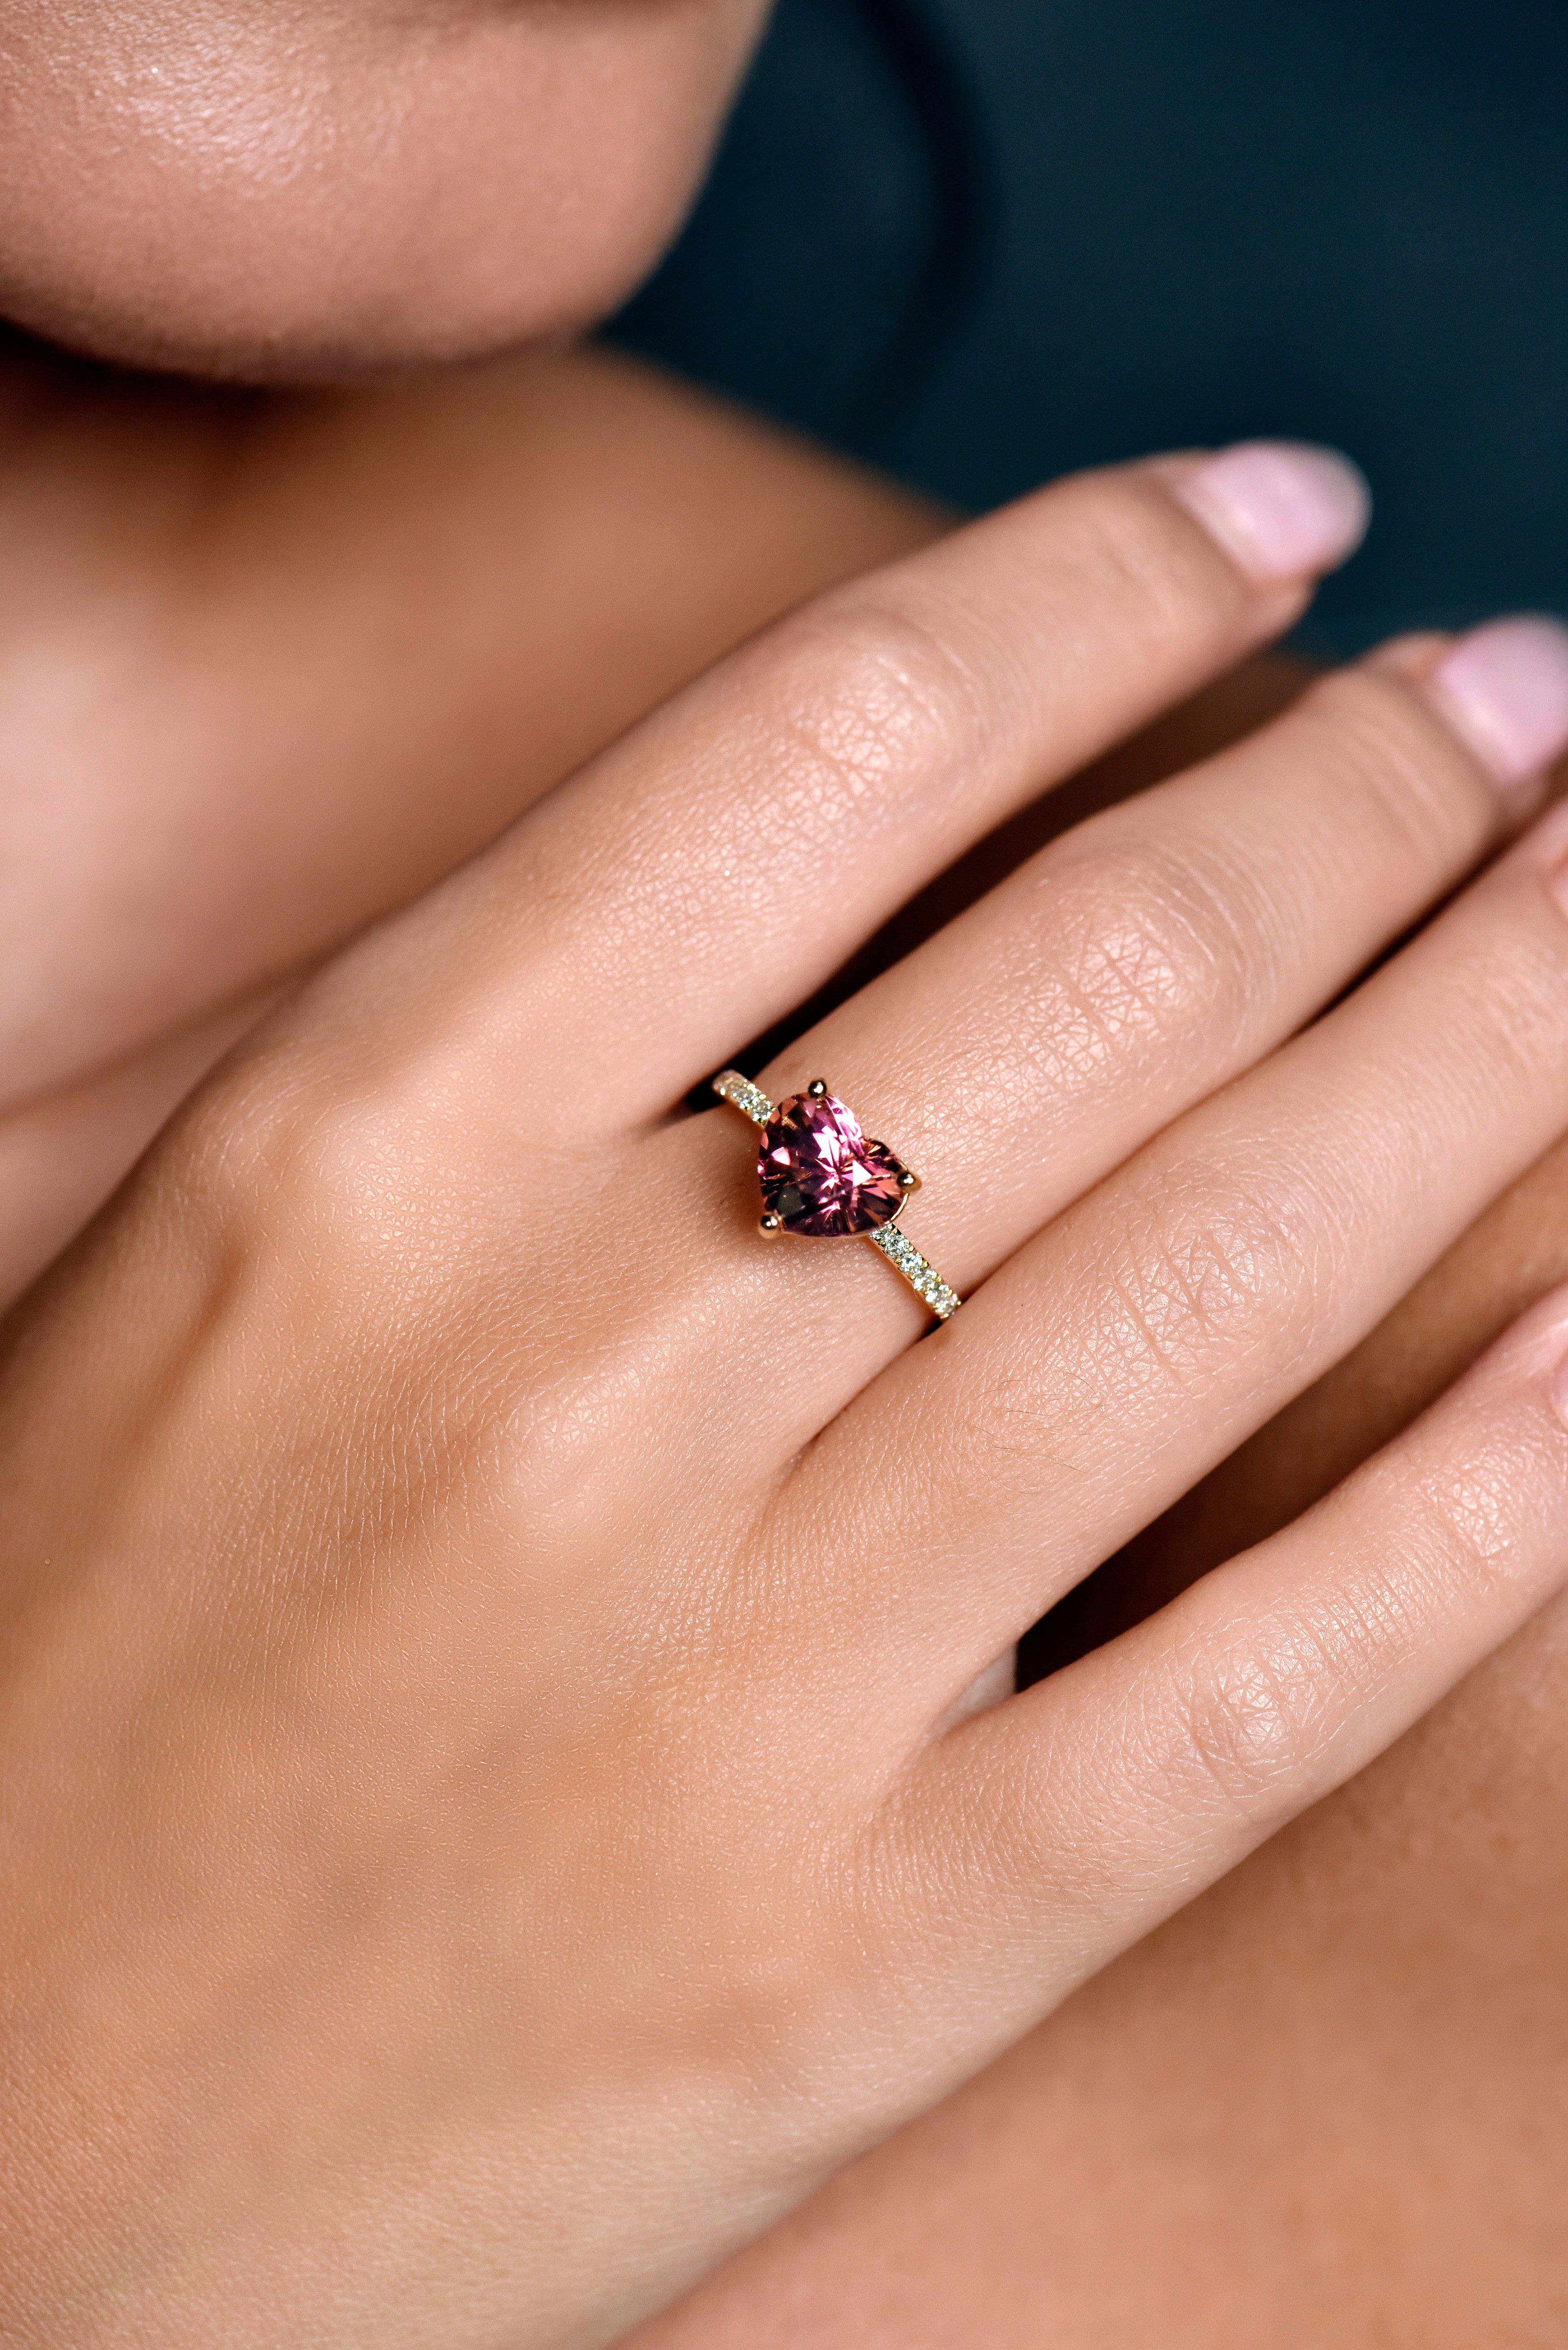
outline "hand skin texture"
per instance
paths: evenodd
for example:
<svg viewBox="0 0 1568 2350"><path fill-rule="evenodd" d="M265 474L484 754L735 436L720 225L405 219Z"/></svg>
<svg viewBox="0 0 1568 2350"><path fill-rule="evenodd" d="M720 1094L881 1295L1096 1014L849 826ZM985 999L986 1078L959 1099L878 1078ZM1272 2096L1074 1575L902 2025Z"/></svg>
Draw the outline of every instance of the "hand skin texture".
<svg viewBox="0 0 1568 2350"><path fill-rule="evenodd" d="M545 355L374 391L229 394L120 379L12 343L0 368L0 1303L14 1295L95 1208L196 1077L300 968L485 845L541 792L717 655L806 595L928 540L945 520L929 506L641 368L602 353Z"/></svg>
<svg viewBox="0 0 1568 2350"><path fill-rule="evenodd" d="M16 650L0 688L18 764L4 804L35 820L8 842L7 999L67 1059L7 1065L26 1082L0 1133L0 1211L13 1284L46 1258L280 978L485 838L559 772L757 620L900 545L893 502L873 488L814 507L806 473L709 418L725 494L680 518L708 470L694 433L623 432L594 385L579 436L569 383L508 368L484 385L235 408L140 387L84 390L63 432L27 400L0 481L10 578L28 590L0 632ZM688 2307L681 2324L748 2344L1091 2343L1420 2342L1424 2350L1557 2345L1568 2325L1560 2255L1562 1914L1548 1895L1562 1848L1561 1684L1549 1612L1380 1763L1103 1976L974 2089L896 2140ZM91 348L243 375L339 375L497 342L593 313L637 276L679 212L752 27L748 10L208 7L192 43L191 9L13 5L0 37L0 270L12 312ZM1372 1341L1096 1586L1070 1632L1082 1641L1275 1523L1440 1385L1511 1309L1562 1273L1560 1179L1548 1160ZM587 564L535 563L575 467L579 499L623 449L631 462L554 537ZM774 495L749 551L744 463L804 502L798 535ZM654 588L614 526L628 504L668 555ZM857 515L893 520L894 537L857 539ZM452 172L447 130L462 120L463 173ZM733 616L703 589L740 579ZM569 203L579 158L597 201ZM291 614L298 575L326 591Z"/></svg>
<svg viewBox="0 0 1568 2350"><path fill-rule="evenodd" d="M976 2082L849 2169L674 2310L626 2338L630 2350L1250 2350L1262 2340L1283 2349L1555 2350L1568 2328L1568 2042L1561 1988L1568 1960L1568 1609L1558 1600L1380 1759L1102 1974ZM1532 1297L1568 1276L1568 1149L1560 1145L1495 1205L1366 1342L1059 1609L1054 1661L1116 1633L1242 1544L1262 1538L1409 1421Z"/></svg>
<svg viewBox="0 0 1568 2350"><path fill-rule="evenodd" d="M1030 1620L1351 1347L1568 1121L1568 920L1552 889L1568 831L1552 814L1332 1012L1298 1033L1517 822L1455 720L1447 647L1405 647L1314 689L1274 728L1060 842L823 1023L763 1079L777 1095L820 1062L927 1174L916 1234L972 1297L950 1329L917 1348L913 1301L869 1252L763 1251L745 1222L743 1128L669 1112L724 1045L783 1015L910 893L1036 790L1293 619L1304 583L1244 572L1191 519L1211 470L1189 461L1067 484L814 607L721 667L527 815L498 847L321 972L213 1077L94 1230L11 1321L0 1388L7 1532L4 1704L7 2323L25 2340L94 2344L598 2342L944 2089L1389 1741L1546 1600L1566 1569L1568 1298L1547 1298L1420 1422L1318 1511L1036 1691L965 1717L962 1694Z"/></svg>

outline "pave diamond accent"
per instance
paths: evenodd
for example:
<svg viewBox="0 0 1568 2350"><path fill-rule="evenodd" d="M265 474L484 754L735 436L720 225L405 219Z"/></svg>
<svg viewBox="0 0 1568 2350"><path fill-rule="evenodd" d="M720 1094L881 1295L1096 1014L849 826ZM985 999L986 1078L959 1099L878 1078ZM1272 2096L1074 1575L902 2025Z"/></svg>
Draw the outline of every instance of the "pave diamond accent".
<svg viewBox="0 0 1568 2350"><path fill-rule="evenodd" d="M891 1221L864 1234L915 1290L939 1321L947 1321L961 1304L961 1298L937 1273L919 1250ZM726 1069L711 1081L714 1093L738 1108L758 1127L766 1127L774 1120L776 1107L761 1089L736 1069Z"/></svg>
<svg viewBox="0 0 1568 2350"><path fill-rule="evenodd" d="M765 1094L738 1071L727 1068L712 1080L712 1090L742 1111L758 1126L766 1126L774 1117L774 1106Z"/></svg>
<svg viewBox="0 0 1568 2350"><path fill-rule="evenodd" d="M937 1317L946 1322L962 1303L957 1293L939 1276L922 1254L896 1225L887 1224L868 1235L870 1241L907 1279Z"/></svg>

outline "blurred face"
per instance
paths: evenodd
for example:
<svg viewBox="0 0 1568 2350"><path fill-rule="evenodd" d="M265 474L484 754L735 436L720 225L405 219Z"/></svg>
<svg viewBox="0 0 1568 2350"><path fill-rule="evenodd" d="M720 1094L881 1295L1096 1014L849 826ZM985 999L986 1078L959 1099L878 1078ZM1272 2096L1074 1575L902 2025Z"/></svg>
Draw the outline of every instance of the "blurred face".
<svg viewBox="0 0 1568 2350"><path fill-rule="evenodd" d="M646 272L680 222L764 13L767 0L0 0L0 314L46 335L121 360L263 379L345 376L497 348L582 325L609 309Z"/></svg>

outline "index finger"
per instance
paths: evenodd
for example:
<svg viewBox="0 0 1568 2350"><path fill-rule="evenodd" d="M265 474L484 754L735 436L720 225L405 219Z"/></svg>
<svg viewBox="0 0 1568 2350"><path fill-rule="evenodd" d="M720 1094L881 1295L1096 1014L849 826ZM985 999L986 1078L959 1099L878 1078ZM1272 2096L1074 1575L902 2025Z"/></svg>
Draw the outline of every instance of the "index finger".
<svg viewBox="0 0 1568 2350"><path fill-rule="evenodd" d="M480 883L504 924L524 873L535 924L520 950L524 1030L535 1019L553 1070L576 1064L548 1107L566 1131L628 1129L668 1104L809 993L906 898L1030 796L1064 777L1297 619L1317 574L1343 559L1362 535L1368 506L1358 474L1330 452L1251 443L1212 458L1162 459L1071 478L818 600L724 662L533 813Z"/></svg>

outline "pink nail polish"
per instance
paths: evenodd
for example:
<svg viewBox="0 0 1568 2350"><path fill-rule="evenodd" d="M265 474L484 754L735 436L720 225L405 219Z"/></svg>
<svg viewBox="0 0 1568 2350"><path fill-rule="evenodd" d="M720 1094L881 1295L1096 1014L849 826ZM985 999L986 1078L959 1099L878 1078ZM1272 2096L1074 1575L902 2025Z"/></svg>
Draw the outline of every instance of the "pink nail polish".
<svg viewBox="0 0 1568 2350"><path fill-rule="evenodd" d="M1251 580L1260 585L1277 584L1326 571L1341 564L1361 543L1371 515L1370 494L1363 476L1349 460L1334 451L1301 443L1257 442L1238 444L1212 458L1173 484L1175 494Z"/></svg>
<svg viewBox="0 0 1568 2350"><path fill-rule="evenodd" d="M1445 658L1432 676L1430 690L1454 727L1501 785L1516 785L1542 773L1568 744L1568 629L1548 617L1525 616L1492 622L1466 635Z"/></svg>

